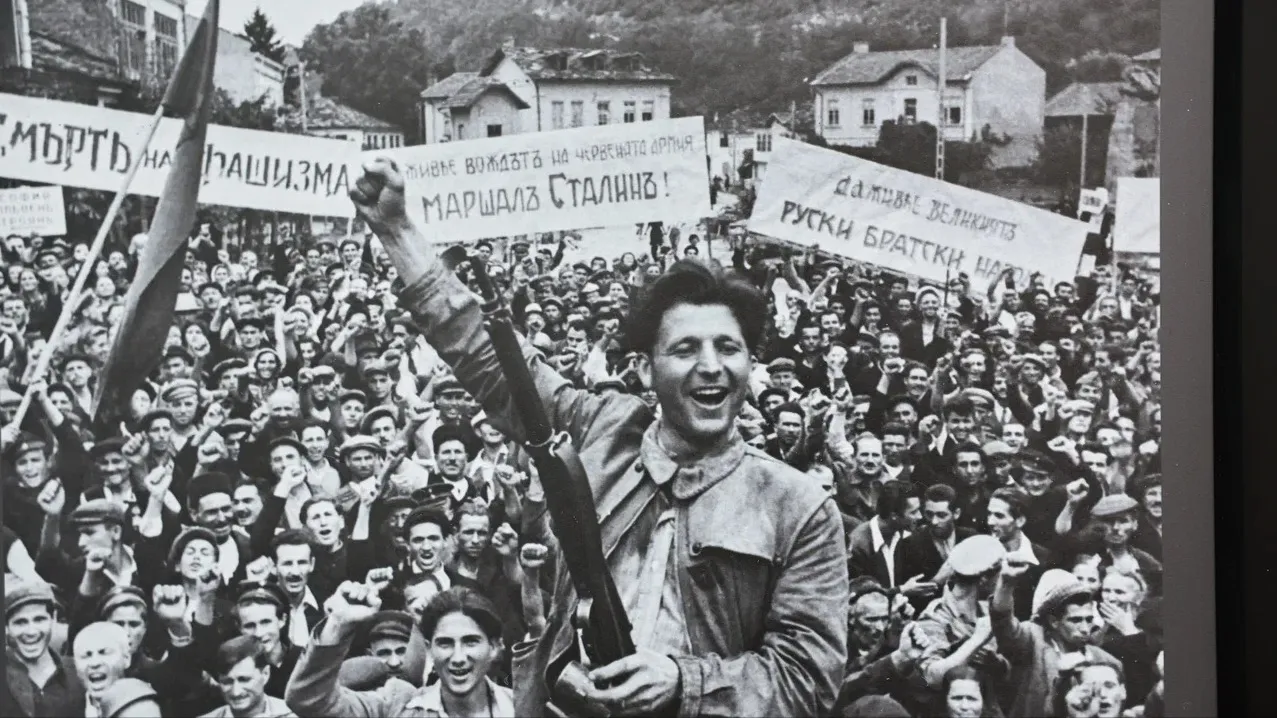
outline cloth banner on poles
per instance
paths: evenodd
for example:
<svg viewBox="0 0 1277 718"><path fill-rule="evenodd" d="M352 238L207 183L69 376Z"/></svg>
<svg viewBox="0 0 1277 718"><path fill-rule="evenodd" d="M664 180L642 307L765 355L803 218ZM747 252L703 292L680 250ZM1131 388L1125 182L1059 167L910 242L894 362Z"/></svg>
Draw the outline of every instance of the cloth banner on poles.
<svg viewBox="0 0 1277 718"><path fill-rule="evenodd" d="M1160 253L1160 178L1133 178L1125 177L1117 179L1113 248L1116 252L1149 253Z"/></svg>

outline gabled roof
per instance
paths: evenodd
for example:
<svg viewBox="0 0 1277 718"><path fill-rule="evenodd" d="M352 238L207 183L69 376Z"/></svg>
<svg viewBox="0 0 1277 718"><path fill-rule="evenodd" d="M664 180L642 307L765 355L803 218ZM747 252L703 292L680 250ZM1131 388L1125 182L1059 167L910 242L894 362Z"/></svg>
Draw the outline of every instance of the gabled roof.
<svg viewBox="0 0 1277 718"><path fill-rule="evenodd" d="M507 47L496 50L488 59L479 74L483 76L491 75L503 59L509 58L523 70L533 81L590 81L655 82L674 83L678 79L673 75L659 71L642 64L642 54L630 52L613 52L605 49L583 48L558 48L544 49L524 47ZM584 61L603 57L602 69L591 69ZM626 69L616 64L619 59L632 63L632 69ZM553 62L566 59L565 69L561 69Z"/></svg>
<svg viewBox="0 0 1277 718"><path fill-rule="evenodd" d="M481 97L490 92L502 93L512 100L513 104L520 110L529 109L531 106L511 90L507 85L493 77L474 77L468 81L446 100L445 105L451 109L468 109Z"/></svg>
<svg viewBox="0 0 1277 718"><path fill-rule="evenodd" d="M1049 99L1045 106L1045 117L1079 117L1083 115L1092 115L1112 116L1119 101L1122 83L1118 82L1101 82L1097 83L1073 83Z"/></svg>
<svg viewBox="0 0 1277 718"><path fill-rule="evenodd" d="M479 77L479 72L457 72L423 90L420 94L420 99L429 100L446 99L450 97L469 81Z"/></svg>
<svg viewBox="0 0 1277 718"><path fill-rule="evenodd" d="M340 103L330 98L321 96L313 98L307 109L307 126L314 129L352 129L394 131L401 129L390 123L376 118Z"/></svg>
<svg viewBox="0 0 1277 718"><path fill-rule="evenodd" d="M747 133L770 127L778 123L792 132L799 133L811 128L813 121L812 111L807 107L801 105L794 114L786 110L782 112L751 108L742 108L720 115L716 120L710 119L706 121L706 129L732 133Z"/></svg>
<svg viewBox="0 0 1277 718"><path fill-rule="evenodd" d="M939 55L938 47L913 50L857 52L849 54L818 75L810 84L816 86L881 84L901 69L909 67L917 68L934 78L938 75ZM982 46L948 47L946 54L946 82L957 82L966 80L968 76L1000 51L1004 45Z"/></svg>
<svg viewBox="0 0 1277 718"><path fill-rule="evenodd" d="M1157 48L1133 57L1132 60L1136 62L1160 62L1161 58L1160 48Z"/></svg>

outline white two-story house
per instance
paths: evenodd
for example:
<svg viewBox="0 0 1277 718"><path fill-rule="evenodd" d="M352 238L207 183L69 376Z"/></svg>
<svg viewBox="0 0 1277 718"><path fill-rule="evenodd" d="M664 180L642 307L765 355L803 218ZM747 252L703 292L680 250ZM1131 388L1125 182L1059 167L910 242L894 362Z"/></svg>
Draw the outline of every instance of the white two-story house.
<svg viewBox="0 0 1277 718"><path fill-rule="evenodd" d="M478 72L458 72L422 91L419 106L419 121L424 144L520 133L664 119L670 118L670 92L677 78L646 66L641 55L600 49L542 49L518 47L509 42L491 55Z"/></svg>
<svg viewBox="0 0 1277 718"><path fill-rule="evenodd" d="M867 43L855 43L854 51L812 79L816 133L831 145L864 146L876 144L883 121L926 122L941 127L948 141L979 139L986 127L994 136L1010 138L1010 143L995 150L993 161L998 167L1031 164L1043 130L1045 107L1045 71L1015 45L1014 39L1006 36L999 45L952 47L946 49L946 77L944 99L939 98L939 48L893 51L871 51Z"/></svg>

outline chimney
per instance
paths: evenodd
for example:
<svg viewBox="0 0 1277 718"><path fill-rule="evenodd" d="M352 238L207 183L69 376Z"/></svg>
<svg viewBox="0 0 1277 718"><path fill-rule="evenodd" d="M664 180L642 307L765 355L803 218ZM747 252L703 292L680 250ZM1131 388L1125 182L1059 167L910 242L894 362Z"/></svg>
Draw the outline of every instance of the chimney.
<svg viewBox="0 0 1277 718"><path fill-rule="evenodd" d="M867 54L869 51L869 42L855 42L853 46L853 52L856 54Z"/></svg>
<svg viewBox="0 0 1277 718"><path fill-rule="evenodd" d="M1015 38L1012 36L1003 36L1001 39L1001 45L1004 47L1015 47Z"/></svg>

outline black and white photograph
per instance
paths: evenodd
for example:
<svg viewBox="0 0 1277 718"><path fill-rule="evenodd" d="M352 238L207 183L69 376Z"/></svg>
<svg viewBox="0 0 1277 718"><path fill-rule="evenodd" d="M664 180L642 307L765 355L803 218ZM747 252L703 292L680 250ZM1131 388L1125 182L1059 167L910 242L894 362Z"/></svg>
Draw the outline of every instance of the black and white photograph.
<svg viewBox="0 0 1277 718"><path fill-rule="evenodd" d="M1165 663L1210 659L1164 653L1164 545L1191 539L1163 531L1163 475L1170 502L1188 477L1163 461L1162 156L1178 148L1162 141L1162 0L0 0L0 409L6 669L0 715L30 718L611 718L615 717L1154 718L1179 714L1166 695Z"/></svg>

